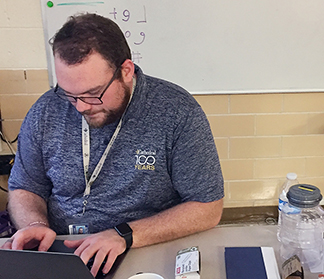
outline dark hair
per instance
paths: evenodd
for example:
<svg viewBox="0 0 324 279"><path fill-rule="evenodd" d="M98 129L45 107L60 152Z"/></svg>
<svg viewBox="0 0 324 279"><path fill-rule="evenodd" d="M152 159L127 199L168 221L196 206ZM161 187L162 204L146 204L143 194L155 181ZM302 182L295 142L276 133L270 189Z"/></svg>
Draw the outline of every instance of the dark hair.
<svg viewBox="0 0 324 279"><path fill-rule="evenodd" d="M60 59L64 60L68 65L72 65L82 63L87 56L94 52L100 53L103 57L113 69L121 66L126 59L131 59L130 49L124 36L118 25L111 20L102 16L95 14L88 13L72 16L69 19L54 36L51 41L54 55L59 55Z"/></svg>

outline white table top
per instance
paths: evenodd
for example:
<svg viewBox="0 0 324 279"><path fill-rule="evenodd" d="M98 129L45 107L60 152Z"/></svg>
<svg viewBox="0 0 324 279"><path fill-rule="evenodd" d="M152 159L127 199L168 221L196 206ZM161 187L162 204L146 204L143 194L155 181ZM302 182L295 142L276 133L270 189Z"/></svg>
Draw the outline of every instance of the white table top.
<svg viewBox="0 0 324 279"><path fill-rule="evenodd" d="M130 249L126 255L121 261L114 273L106 276L109 279L125 279L139 272L151 272L159 274L166 279L174 279L175 258L178 251L191 246L198 246L201 256L201 279L225 279L226 277L224 258L224 246L264 246L273 247L278 258L279 243L276 236L277 229L277 225L249 225L241 226L219 226L209 230L176 240L164 243L136 249ZM311 274L306 271L305 279L319 278L317 274ZM58 236L58 239L72 238L75 236ZM0 245L5 240L0 238Z"/></svg>

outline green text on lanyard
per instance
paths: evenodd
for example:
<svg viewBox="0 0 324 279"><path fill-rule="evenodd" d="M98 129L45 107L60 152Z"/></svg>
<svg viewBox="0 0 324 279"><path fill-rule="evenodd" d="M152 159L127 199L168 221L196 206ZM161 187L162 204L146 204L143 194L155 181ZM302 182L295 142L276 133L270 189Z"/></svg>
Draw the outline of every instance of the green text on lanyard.
<svg viewBox="0 0 324 279"><path fill-rule="evenodd" d="M85 212L86 206L88 202L88 198L90 194L91 186L98 176L104 163L107 156L121 128L123 118L130 102L133 95L134 89L136 85L136 80L137 79L133 78L133 83L131 95L127 106L115 130L113 135L110 140L100 160L94 170L89 180L88 179L88 175L90 156L90 135L89 126L84 117L82 117L82 142L83 158L84 174L86 186L83 196L83 215Z"/></svg>

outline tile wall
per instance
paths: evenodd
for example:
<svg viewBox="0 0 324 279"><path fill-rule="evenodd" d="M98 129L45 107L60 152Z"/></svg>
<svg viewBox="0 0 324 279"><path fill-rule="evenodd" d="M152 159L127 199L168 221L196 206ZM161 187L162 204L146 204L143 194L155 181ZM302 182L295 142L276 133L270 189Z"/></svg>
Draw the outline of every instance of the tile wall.
<svg viewBox="0 0 324 279"><path fill-rule="evenodd" d="M284 182L284 178L287 172L297 172L300 183L308 183L317 185L324 193L324 93L286 93L279 94L220 95L195 96L204 109L208 116L218 149L224 176L226 194L224 207L259 206L276 205L280 185Z"/></svg>

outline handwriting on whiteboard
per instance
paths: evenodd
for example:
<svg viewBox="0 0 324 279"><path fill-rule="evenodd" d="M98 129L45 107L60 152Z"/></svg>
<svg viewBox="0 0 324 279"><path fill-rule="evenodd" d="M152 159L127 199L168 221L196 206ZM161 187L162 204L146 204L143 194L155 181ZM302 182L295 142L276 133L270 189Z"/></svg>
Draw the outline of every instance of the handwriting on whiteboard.
<svg viewBox="0 0 324 279"><path fill-rule="evenodd" d="M140 61L143 57L140 51L140 46L145 43L146 38L145 27L147 23L146 6L138 6L136 11L127 9L122 9L118 10L115 6L109 13L110 17L118 23L123 23L123 26L126 26L126 30L124 27L124 34L132 50L132 60L136 63L140 63ZM141 27L135 31L129 28L136 26ZM126 24L129 23L129 26Z"/></svg>

